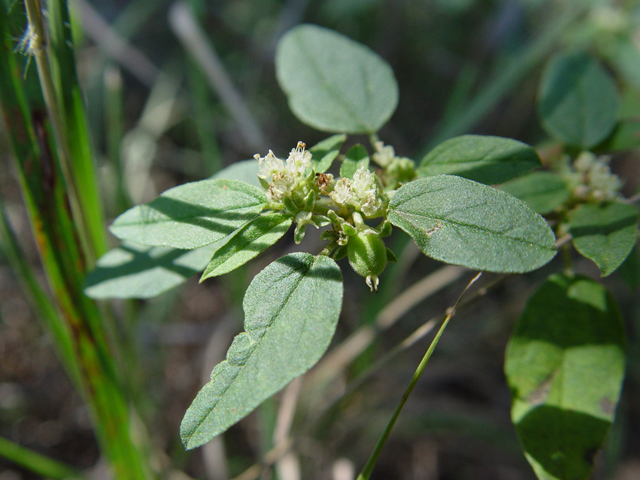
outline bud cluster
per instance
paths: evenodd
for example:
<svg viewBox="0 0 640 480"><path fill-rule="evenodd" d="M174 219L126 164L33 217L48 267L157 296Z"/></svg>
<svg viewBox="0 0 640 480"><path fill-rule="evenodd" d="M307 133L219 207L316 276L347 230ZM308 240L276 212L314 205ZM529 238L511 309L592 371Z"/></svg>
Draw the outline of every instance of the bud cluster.
<svg viewBox="0 0 640 480"><path fill-rule="evenodd" d="M574 162L572 167L567 176L571 186L572 193L578 200L583 201L601 202L610 201L616 198L622 185L619 177L611 172L609 165L610 158L605 156L597 157L592 152L583 152Z"/></svg>

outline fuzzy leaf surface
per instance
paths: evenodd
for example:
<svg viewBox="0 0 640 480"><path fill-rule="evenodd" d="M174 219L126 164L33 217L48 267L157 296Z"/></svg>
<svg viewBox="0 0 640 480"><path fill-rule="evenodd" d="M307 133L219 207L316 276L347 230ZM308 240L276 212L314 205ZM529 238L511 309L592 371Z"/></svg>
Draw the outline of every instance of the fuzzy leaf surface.
<svg viewBox="0 0 640 480"><path fill-rule="evenodd" d="M607 276L616 270L628 256L636 242L639 216L639 211L635 206L614 202L606 205L596 205L586 204L579 208L571 218L570 223L570 231L573 237L573 243L577 250L584 256L595 262L601 272L602 276Z"/></svg>
<svg viewBox="0 0 640 480"><path fill-rule="evenodd" d="M369 48L331 30L312 25L302 25L294 28L284 35L278 45L275 62L278 82L288 98L290 108L300 121L321 131L341 133L373 133L386 123L395 110L398 100L398 87L390 66Z"/></svg>
<svg viewBox="0 0 640 480"><path fill-rule="evenodd" d="M305 253L294 253L275 261L254 277L244 297L245 331L236 337L228 351L226 360L217 365L212 372L211 381L204 386L186 413L181 426L181 438L187 449L195 448L207 442L247 415L266 399L313 366L327 349L334 334L341 308L343 290L341 272L335 261L325 256L316 257Z"/></svg>
<svg viewBox="0 0 640 480"><path fill-rule="evenodd" d="M604 69L597 60L582 52L559 54L549 62L542 76L539 92L538 109L543 126L550 135L567 144L587 148L597 145L611 134L617 122L619 97L614 79Z"/></svg>
<svg viewBox="0 0 640 480"><path fill-rule="evenodd" d="M444 174L456 175L488 185L502 183L542 165L535 149L521 142L506 138L492 136L470 135L464 135L447 140L440 144L424 157L418 170L418 174L423 177Z"/></svg>
<svg viewBox="0 0 640 480"><path fill-rule="evenodd" d="M520 199L539 214L548 214L561 205L569 198L570 193L561 177L555 173L549 172L533 172L507 182L498 188Z"/></svg>
<svg viewBox="0 0 640 480"><path fill-rule="evenodd" d="M602 445L613 420L621 389L625 368L625 333L619 312L614 300L602 285L586 277L572 277L558 274L550 277L530 298L507 348L505 367L506 376L513 395L512 418L526 456L540 480L585 480L589 478L593 465L594 456Z"/></svg>
<svg viewBox="0 0 640 480"><path fill-rule="evenodd" d="M340 177L352 179L355 172L361 167L368 168L370 159L366 150L362 145L358 144L350 148L345 157L340 169Z"/></svg>
<svg viewBox="0 0 640 480"><path fill-rule="evenodd" d="M280 213L268 213L263 215L259 215L239 230L221 247L217 249L205 269L200 281L208 278L225 274L246 263L277 242L286 232L292 224L292 218L288 215Z"/></svg>
<svg viewBox="0 0 640 480"><path fill-rule="evenodd" d="M409 234L424 254L437 260L474 269L496 272L524 272L536 269L550 261L556 252L554 235L543 218L538 215L521 201L505 192L457 176L441 175L416 180L399 188L390 200L388 220Z"/></svg>
<svg viewBox="0 0 640 480"><path fill-rule="evenodd" d="M210 179L186 184L168 190L149 203L131 208L118 217L110 227L111 232L120 239L148 246L166 246L182 249L193 249L213 243L233 233L261 212L266 204L266 197L263 190L241 181L221 179Z"/></svg>

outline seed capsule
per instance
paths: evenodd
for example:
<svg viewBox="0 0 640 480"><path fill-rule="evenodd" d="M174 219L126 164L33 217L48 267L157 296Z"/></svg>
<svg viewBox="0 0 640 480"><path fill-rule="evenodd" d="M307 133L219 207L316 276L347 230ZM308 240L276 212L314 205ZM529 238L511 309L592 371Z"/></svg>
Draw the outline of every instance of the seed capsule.
<svg viewBox="0 0 640 480"><path fill-rule="evenodd" d="M349 238L347 249L349 263L356 273L366 278L366 282L372 291L377 290L378 282L378 277L385 268L387 261L387 256L386 247L381 237L378 233L360 233L355 236Z"/></svg>

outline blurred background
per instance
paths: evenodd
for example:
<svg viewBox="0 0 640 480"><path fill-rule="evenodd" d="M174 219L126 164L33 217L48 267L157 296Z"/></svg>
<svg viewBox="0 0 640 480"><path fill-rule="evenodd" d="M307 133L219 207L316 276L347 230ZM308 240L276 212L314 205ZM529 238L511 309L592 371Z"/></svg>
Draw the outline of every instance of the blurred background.
<svg viewBox="0 0 640 480"><path fill-rule="evenodd" d="M273 61L278 38L298 23L312 23L331 28L369 46L391 65L399 82L400 98L396 113L378 135L399 154L419 161L428 150L447 138L466 133L490 134L518 139L543 149L552 147L536 116L536 92L544 63L562 47L581 45L605 59L611 37L625 32L640 46L640 9L635 1L479 0L232 0L171 2L167 0L74 0L71 4L79 74L84 94L102 198L108 222L128 207L149 200L172 186L208 177L224 167L272 149L281 158L300 140L311 146L329 135L307 128L294 117L276 81ZM351 479L362 468L429 343L428 335L403 348L404 339L451 306L474 273L442 265L417 253L400 231L388 240L401 261L381 277L381 293L372 295L360 277L344 267L346 292L342 315L332 347L316 370L270 400L211 444L185 453L177 433L184 412L242 325L241 297L253 276L271 261L291 251L320 251L321 242L313 231L296 247L289 235L250 264L230 274L198 284L196 278L154 300L110 302L116 332L128 335L137 361L120 360L155 452L149 460L165 479ZM531 480L535 478L521 451L510 418L510 395L503 373L504 348L528 296L547 275L561 268L557 259L536 273L502 279L486 274L479 284L492 287L454 317L381 456L372 479ZM51 337L39 322L13 273L5 253L0 250L0 436L74 467L92 478L109 478L86 407L57 359ZM621 305L629 339L627 377L615 424L605 450L598 455L593 479L640 479L640 305L637 294L615 274L603 281ZM23 204L4 126L0 124L0 190L5 210L26 257L44 285L37 253ZM625 183L623 190L628 197L638 191L640 156L638 148L615 154L610 165ZM0 480L36 479L42 477L0 457ZM624 99L629 116L640 116L638 89ZM273 447L290 432L294 447L282 458ZM577 271L599 278L596 266L575 257ZM353 136L347 146L367 139Z"/></svg>

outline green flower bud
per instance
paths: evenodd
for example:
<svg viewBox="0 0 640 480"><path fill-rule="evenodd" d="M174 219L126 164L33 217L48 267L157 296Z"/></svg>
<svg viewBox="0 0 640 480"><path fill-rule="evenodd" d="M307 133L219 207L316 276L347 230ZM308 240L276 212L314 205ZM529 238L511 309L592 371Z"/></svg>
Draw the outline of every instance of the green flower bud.
<svg viewBox="0 0 640 480"><path fill-rule="evenodd" d="M376 290L379 282L378 277L385 268L387 261L387 250L383 240L378 233L368 233L362 232L357 235L349 238L347 249L349 263L356 273L366 278L366 282L372 291Z"/></svg>

